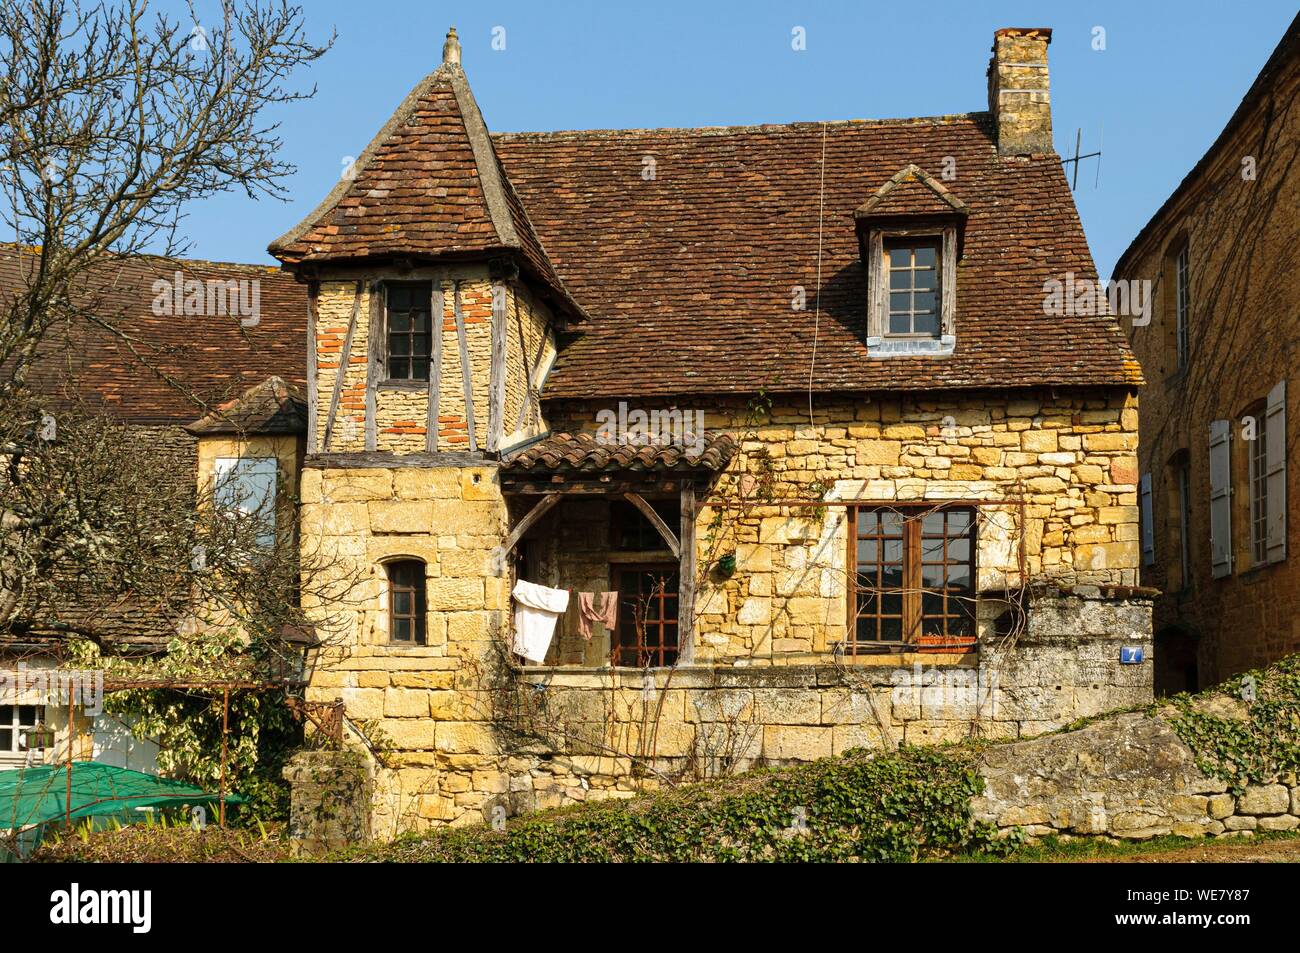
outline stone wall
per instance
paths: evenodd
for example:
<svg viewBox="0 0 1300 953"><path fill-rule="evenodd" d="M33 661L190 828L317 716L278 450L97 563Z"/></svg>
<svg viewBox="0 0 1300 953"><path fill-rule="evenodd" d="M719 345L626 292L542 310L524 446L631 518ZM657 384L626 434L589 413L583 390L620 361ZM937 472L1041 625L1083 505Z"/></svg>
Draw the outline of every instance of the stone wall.
<svg viewBox="0 0 1300 953"><path fill-rule="evenodd" d="M974 816L1008 831L1020 827L1027 835L1102 835L1125 839L1142 839L1171 834L1188 837L1233 835L1258 831L1285 831L1300 828L1300 785L1293 776L1280 783L1246 786L1239 796L1232 794L1226 782L1205 776L1197 767L1195 756L1163 716L1134 711L1105 718L1078 730L990 748L981 756L980 771L985 780L985 793L972 803Z"/></svg>

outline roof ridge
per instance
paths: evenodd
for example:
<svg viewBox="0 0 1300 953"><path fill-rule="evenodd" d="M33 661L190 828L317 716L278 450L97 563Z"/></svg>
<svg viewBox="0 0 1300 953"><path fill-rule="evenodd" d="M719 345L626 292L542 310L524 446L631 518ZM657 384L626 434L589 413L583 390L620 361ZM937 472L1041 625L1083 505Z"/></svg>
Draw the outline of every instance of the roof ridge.
<svg viewBox="0 0 1300 953"><path fill-rule="evenodd" d="M130 263L151 261L175 263L183 265L191 265L256 269L274 275L283 274L282 269L276 264L265 264L170 256L144 252L128 254L113 252L107 252L104 259ZM28 253L34 254L40 251L41 246L23 245L14 241L0 240L0 250L19 254Z"/></svg>
<svg viewBox="0 0 1300 953"><path fill-rule="evenodd" d="M784 123L768 123L712 126L652 127L575 129L540 131L491 132L490 137L495 140L515 140L635 134L681 134L718 135L741 132L761 132L798 129L805 126L811 131L820 131L823 125L832 128L840 127L907 126L930 124L954 124L965 121L972 121L992 115L986 110L918 117L858 118L827 120L801 120Z"/></svg>

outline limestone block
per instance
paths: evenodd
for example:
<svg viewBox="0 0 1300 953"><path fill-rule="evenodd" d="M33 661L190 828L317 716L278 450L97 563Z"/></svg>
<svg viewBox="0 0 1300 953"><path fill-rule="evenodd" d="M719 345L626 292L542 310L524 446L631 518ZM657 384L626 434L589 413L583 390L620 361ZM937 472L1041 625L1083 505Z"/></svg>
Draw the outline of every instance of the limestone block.
<svg viewBox="0 0 1300 953"><path fill-rule="evenodd" d="M1300 818L1289 814L1277 816L1258 817L1258 829L1262 831L1288 831L1295 830L1300 824Z"/></svg>
<svg viewBox="0 0 1300 953"><path fill-rule="evenodd" d="M774 760L790 760L809 761L830 756L833 751L833 730L829 727L803 727L775 725L766 725L763 730L762 755L766 758Z"/></svg>
<svg viewBox="0 0 1300 953"><path fill-rule="evenodd" d="M1284 814L1290 810L1290 792L1285 785L1273 784L1269 785L1248 785L1238 803L1237 811L1242 814L1258 816Z"/></svg>
<svg viewBox="0 0 1300 953"><path fill-rule="evenodd" d="M422 534L431 532L433 528L434 504L430 502L398 500L385 500L368 503L370 530L376 533L391 533Z"/></svg>
<svg viewBox="0 0 1300 953"><path fill-rule="evenodd" d="M817 725L821 723L822 706L820 693L816 690L784 689L759 690L754 691L756 721L766 725Z"/></svg>

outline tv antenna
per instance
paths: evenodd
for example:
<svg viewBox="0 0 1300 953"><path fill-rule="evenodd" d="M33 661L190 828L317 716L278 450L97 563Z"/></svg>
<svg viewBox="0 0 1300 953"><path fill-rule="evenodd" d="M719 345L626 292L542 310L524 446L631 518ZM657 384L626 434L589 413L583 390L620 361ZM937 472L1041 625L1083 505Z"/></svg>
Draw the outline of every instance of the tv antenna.
<svg viewBox="0 0 1300 953"><path fill-rule="evenodd" d="M1102 152L1101 144L1103 132L1099 125L1099 145L1097 151L1081 155L1081 128L1076 129L1076 148L1073 156L1061 159L1064 166L1073 163L1071 188L1073 192L1076 188L1080 161L1094 157L1098 160L1096 170L1094 188L1099 186L1100 169Z"/></svg>

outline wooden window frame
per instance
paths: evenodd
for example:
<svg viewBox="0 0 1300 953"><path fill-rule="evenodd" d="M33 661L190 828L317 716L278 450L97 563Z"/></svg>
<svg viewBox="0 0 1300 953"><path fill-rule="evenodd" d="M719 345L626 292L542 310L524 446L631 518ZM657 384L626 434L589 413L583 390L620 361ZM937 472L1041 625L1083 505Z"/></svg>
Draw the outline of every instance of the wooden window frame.
<svg viewBox="0 0 1300 953"><path fill-rule="evenodd" d="M1174 314L1175 374L1184 371L1188 367L1190 347L1189 334L1190 312L1190 280L1189 243L1184 239L1175 255L1173 263L1174 285Z"/></svg>
<svg viewBox="0 0 1300 953"><path fill-rule="evenodd" d="M866 242L868 293L867 322L867 345L874 348L884 342L935 342L946 347L955 345L956 327L955 320L957 292L956 284L959 240L957 226L948 222L927 222L905 227L878 224L869 227ZM934 242L938 245L937 272L939 335L889 335L888 330L889 276L886 245L904 241Z"/></svg>
<svg viewBox="0 0 1300 953"><path fill-rule="evenodd" d="M21 747L23 729L34 729L43 725L45 717L44 705L5 704L0 706L0 729L10 731L10 742L8 746L0 748L0 755L10 761L28 754ZM30 723L23 722L21 715L23 709L33 709L35 720Z"/></svg>
<svg viewBox="0 0 1300 953"><path fill-rule="evenodd" d="M681 590L679 563L654 563L619 565L611 572L611 586L619 595L619 615L614 631L610 633L610 662L613 667L622 668L670 667L676 664L682 653L682 634L678 610L667 612L665 604L671 598L680 608ZM624 576L640 576L660 573L666 578L677 577L677 584L672 592L665 590L655 596L659 601L659 618L648 623L646 633L638 634L635 643L624 642L625 632L623 610L627 596L624 591ZM658 633L658 638L653 644L643 637L653 624ZM636 664L623 661L624 650L636 652ZM670 643L665 636L670 629L675 639Z"/></svg>
<svg viewBox="0 0 1300 953"><path fill-rule="evenodd" d="M411 387L427 387L432 371L434 334L441 334L440 322L434 318L432 304L433 286L431 281L408 281L404 282L384 282L381 287L383 298L383 326L381 336L383 354L381 383L386 386ZM413 305L398 312L407 316L427 312L428 334L421 334L414 330L414 321L409 321L405 332L392 332L392 317L394 313L390 300L393 291L399 289L412 292ZM407 354L398 356L396 360L405 360L407 365L405 376L394 376L392 367L394 359L392 343L395 334L405 338L407 343ZM422 377L414 376L414 366L418 358L425 361L426 374ZM422 337L426 340L424 351L416 351L416 341Z"/></svg>
<svg viewBox="0 0 1300 953"><path fill-rule="evenodd" d="M1269 509L1268 476L1268 445L1266 419L1267 408L1266 403L1261 401L1246 412L1256 421L1254 439L1245 441L1247 450L1249 551L1252 566L1262 566L1268 562L1268 531Z"/></svg>
<svg viewBox="0 0 1300 953"><path fill-rule="evenodd" d="M909 339L936 340L942 335L942 296L943 240L941 235L911 237L897 236L886 238L883 243L882 277L885 282L884 311L882 317L883 334L886 338L898 340ZM920 291L932 291L935 297L935 306L932 312L925 311L917 312L914 307L905 312L895 312L892 306L892 295L906 291L912 296L911 303L915 305L915 295ZM934 288L917 289L915 285L918 268L916 264L916 252L922 249L932 249L934 254L933 275ZM915 331L917 315L934 315L935 328L934 332ZM906 250L910 251L908 267L896 269L892 262L891 251ZM909 286L896 292L893 285L893 275L896 271L909 273L911 281ZM909 330L896 332L892 328L892 319L896 313L908 315Z"/></svg>
<svg viewBox="0 0 1300 953"><path fill-rule="evenodd" d="M387 611L389 644L405 646L427 646L427 567L424 561L414 558L400 558L388 561L384 565L387 584ZM418 579L412 583L401 583L394 576L400 569L418 567ZM411 612L398 613L393 595L400 593L410 593ZM396 624L399 620L411 622L412 639L398 638Z"/></svg>
<svg viewBox="0 0 1300 953"><path fill-rule="evenodd" d="M880 652L883 648L903 648L939 645L976 647L977 642L975 600L977 596L977 564L979 508L957 502L952 504L861 504L849 508L850 526L848 545L848 624L845 645L847 654ZM948 559L949 540L968 539L970 549L964 562L970 584L959 594L951 594L951 587L945 585L942 590L943 612L927 615L924 610L924 595L935 591L923 585L923 565L941 565L946 580L949 566L961 566L962 562ZM858 543L870 539L877 540L876 575L876 611L864 614L860 607ZM896 513L903 519L901 537L883 534L882 521L877 517L875 533L863 533L860 528L860 515L866 513ZM924 519L929 514L945 513L944 537L924 534ZM962 535L947 534L947 513L966 513L970 523ZM942 558L938 563L925 560L923 542L944 538ZM902 585L895 589L883 587L884 567L901 566ZM875 618L876 639L858 639L858 620ZM900 619L900 638L881 638L885 619ZM943 632L937 636L926 635L922 632L926 619L943 618ZM884 540L903 540L898 561L886 559ZM969 631L964 634L949 632L950 618L964 617ZM885 612L882 596L901 596L898 613ZM951 603L962 598L969 599L967 608L954 612Z"/></svg>

